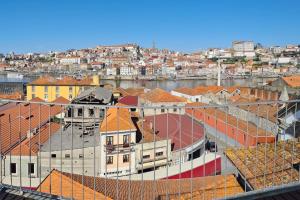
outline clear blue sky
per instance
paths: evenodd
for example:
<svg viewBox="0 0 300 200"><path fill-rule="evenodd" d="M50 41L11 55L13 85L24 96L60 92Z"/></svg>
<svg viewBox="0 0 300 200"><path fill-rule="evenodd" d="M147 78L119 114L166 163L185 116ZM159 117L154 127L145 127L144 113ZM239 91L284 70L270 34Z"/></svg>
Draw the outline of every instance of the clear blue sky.
<svg viewBox="0 0 300 200"><path fill-rule="evenodd" d="M300 43L300 0L294 0L179 0L47 0L1 0L0 25L0 52L4 53L12 51L17 52L43 52L51 50L64 50L72 48L78 48L93 47L99 44L137 43L144 47L151 47L154 40L158 48L168 48L181 51L192 51L212 47L230 47L232 40L253 40L264 45L283 45L289 43Z"/></svg>

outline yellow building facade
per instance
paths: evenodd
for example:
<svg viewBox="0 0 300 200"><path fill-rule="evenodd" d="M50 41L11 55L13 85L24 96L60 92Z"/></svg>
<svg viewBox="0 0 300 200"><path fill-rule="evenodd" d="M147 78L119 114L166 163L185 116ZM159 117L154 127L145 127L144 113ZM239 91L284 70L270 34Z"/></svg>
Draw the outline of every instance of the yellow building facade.
<svg viewBox="0 0 300 200"><path fill-rule="evenodd" d="M42 77L28 84L26 88L27 90L27 100L30 100L37 97L47 102L51 102L58 98L59 97L63 97L66 99L70 100L70 101L79 95L81 91L85 90L89 88L98 86L100 85L98 76L92 76L94 77L90 77L80 80L75 79L71 77L65 77L62 79L56 79L52 77Z"/></svg>

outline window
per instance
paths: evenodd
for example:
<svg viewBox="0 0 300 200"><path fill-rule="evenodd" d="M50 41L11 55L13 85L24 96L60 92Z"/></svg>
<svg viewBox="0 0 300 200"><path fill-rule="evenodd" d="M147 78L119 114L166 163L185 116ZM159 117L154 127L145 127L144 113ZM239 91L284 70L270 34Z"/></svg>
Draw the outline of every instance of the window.
<svg viewBox="0 0 300 200"><path fill-rule="evenodd" d="M32 93L35 93L36 89L35 90L35 86L32 86Z"/></svg>
<svg viewBox="0 0 300 200"><path fill-rule="evenodd" d="M199 102L199 98L196 98L196 102Z"/></svg>
<svg viewBox="0 0 300 200"><path fill-rule="evenodd" d="M56 154L51 154L51 158L56 158Z"/></svg>
<svg viewBox="0 0 300 200"><path fill-rule="evenodd" d="M70 154L65 154L65 158L70 158Z"/></svg>
<svg viewBox="0 0 300 200"><path fill-rule="evenodd" d="M79 154L79 158L81 159L84 158L83 154Z"/></svg>
<svg viewBox="0 0 300 200"><path fill-rule="evenodd" d="M99 116L102 120L104 118L105 110L103 109L101 109L99 115Z"/></svg>
<svg viewBox="0 0 300 200"><path fill-rule="evenodd" d="M143 155L143 159L149 159L150 157L150 155Z"/></svg>
<svg viewBox="0 0 300 200"><path fill-rule="evenodd" d="M32 99L36 97L36 95L34 94L32 94Z"/></svg>
<svg viewBox="0 0 300 200"><path fill-rule="evenodd" d="M48 93L48 86L44 86L44 92L47 93Z"/></svg>
<svg viewBox="0 0 300 200"><path fill-rule="evenodd" d="M69 96L69 100L72 100L73 97L71 93Z"/></svg>
<svg viewBox="0 0 300 200"><path fill-rule="evenodd" d="M165 110L164 106L161 106L161 113L164 113L165 111Z"/></svg>
<svg viewBox="0 0 300 200"><path fill-rule="evenodd" d="M173 107L173 112L177 112L177 106L175 104Z"/></svg>
<svg viewBox="0 0 300 200"><path fill-rule="evenodd" d="M113 136L107 136L106 139L106 144L108 145L112 145L113 143Z"/></svg>
<svg viewBox="0 0 300 200"><path fill-rule="evenodd" d="M69 88L69 93L72 93L73 91L73 87L71 85Z"/></svg>
<svg viewBox="0 0 300 200"><path fill-rule="evenodd" d="M125 144L129 144L129 135L123 135L123 142L124 146Z"/></svg>
<svg viewBox="0 0 300 200"><path fill-rule="evenodd" d="M125 163L129 162L129 154L125 154L124 156L123 154L123 163Z"/></svg>
<svg viewBox="0 0 300 200"><path fill-rule="evenodd" d="M11 174L15 174L16 172L16 163L11 163L10 166L10 172Z"/></svg>
<svg viewBox="0 0 300 200"><path fill-rule="evenodd" d="M83 116L83 109L82 108L78 108L78 115L79 117Z"/></svg>
<svg viewBox="0 0 300 200"><path fill-rule="evenodd" d="M73 116L74 114L73 109L72 108L68 108L67 112L67 116L70 117L75 117Z"/></svg>
<svg viewBox="0 0 300 200"><path fill-rule="evenodd" d="M107 156L107 164L113 164L113 156Z"/></svg>
<svg viewBox="0 0 300 200"><path fill-rule="evenodd" d="M156 154L154 155L158 156L162 156L163 154L163 152L156 152Z"/></svg>
<svg viewBox="0 0 300 200"><path fill-rule="evenodd" d="M94 116L94 109L89 109L89 116L92 117Z"/></svg>
<svg viewBox="0 0 300 200"><path fill-rule="evenodd" d="M28 175L34 174L34 163L28 163Z"/></svg>
<svg viewBox="0 0 300 200"><path fill-rule="evenodd" d="M56 97L59 97L60 95L60 90L59 86L56 86Z"/></svg>
<svg viewBox="0 0 300 200"><path fill-rule="evenodd" d="M48 100L48 94L45 94L44 96L44 100Z"/></svg>

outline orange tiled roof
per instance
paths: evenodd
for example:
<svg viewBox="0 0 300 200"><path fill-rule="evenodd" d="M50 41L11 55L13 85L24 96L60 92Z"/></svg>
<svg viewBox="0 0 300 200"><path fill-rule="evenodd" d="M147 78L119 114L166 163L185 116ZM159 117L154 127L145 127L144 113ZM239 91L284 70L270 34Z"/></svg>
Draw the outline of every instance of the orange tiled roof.
<svg viewBox="0 0 300 200"><path fill-rule="evenodd" d="M131 115L128 108L122 108L123 104L118 103L116 106L121 106L118 108L109 108L107 111L106 116L101 124L100 128L100 132L104 133L107 132L114 132L130 130L134 131L137 129L136 128L132 121L131 116Z"/></svg>
<svg viewBox="0 0 300 200"><path fill-rule="evenodd" d="M66 76L61 79L57 79L53 77L47 76L43 76L34 81L27 85L59 85L57 86L63 85L67 86L80 85L84 86L87 85L91 85L92 83L92 78L88 77L81 80L79 80L69 76Z"/></svg>
<svg viewBox="0 0 300 200"><path fill-rule="evenodd" d="M8 99L17 100L21 100L23 99L23 95L19 92L12 92L14 93L6 94L0 94L0 99Z"/></svg>
<svg viewBox="0 0 300 200"><path fill-rule="evenodd" d="M241 89L239 87L233 86L231 87L227 87L226 89L229 93L233 93L234 92L238 89Z"/></svg>
<svg viewBox="0 0 300 200"><path fill-rule="evenodd" d="M184 87L180 87L182 88L178 88L174 89L174 91L179 93L186 94L192 96L198 95L199 94L195 89Z"/></svg>
<svg viewBox="0 0 300 200"><path fill-rule="evenodd" d="M44 179L44 180L41 184L37 190L38 191L45 193L50 193L54 195L62 196L66 198L72 198L76 200L91 199L89 200L96 199L105 199L109 200L112 198L105 197L103 194L96 191L76 181L72 181L71 177L65 175L58 171L54 170Z"/></svg>
<svg viewBox="0 0 300 200"><path fill-rule="evenodd" d="M119 87L120 88L116 88L116 91L120 92L122 96L139 96L145 93L145 88L126 88L126 89Z"/></svg>
<svg viewBox="0 0 300 200"><path fill-rule="evenodd" d="M194 111L190 108L186 108L186 113L187 113L194 116L195 118L199 120L203 120L203 115L213 117L226 123L241 130L245 131L250 135L255 137L258 136L275 136L270 132L262 129L258 127L252 123L248 123L248 122L237 118L232 115L226 113L216 108L211 107L203 108L196 108L200 106L204 106L207 104L196 102L196 103L191 103L186 105L189 107L195 107Z"/></svg>
<svg viewBox="0 0 300 200"><path fill-rule="evenodd" d="M156 88L149 92L144 94L145 95L141 95L142 98L147 100L151 102L157 103L160 102L184 102L188 101L184 98L175 96L170 94L170 93L163 90L159 88Z"/></svg>
<svg viewBox="0 0 300 200"><path fill-rule="evenodd" d="M82 189L88 192L84 199L89 199L90 192L87 188L94 190L94 179L95 181L95 192L99 195L106 195L108 198L115 199L166 199L167 195L172 199L191 199L191 194L194 199L208 199L221 198L227 196L231 196L243 192L243 190L237 181L234 175L228 175L224 176L220 175L215 176L187 179L173 180L169 179L152 181L150 180L139 181L135 180L124 180L108 179L97 177L85 176L61 172L53 170L51 174L51 179L53 179L53 184L51 184L51 193L53 194L60 195L60 176L62 175L63 188L64 196L71 197L71 181L73 178L73 187L75 199L82 199ZM42 183L38 189L43 192L50 193L50 174Z"/></svg>
<svg viewBox="0 0 300 200"><path fill-rule="evenodd" d="M50 118L62 112L63 108L60 106L43 105L38 103L33 103L27 102L29 103L20 103L15 106L11 107L0 112L0 122L1 126L0 133L0 137L1 147L0 152L3 154L7 153L12 147L19 143L21 135L21 140L25 139L27 135L27 131L32 129L37 128L42 124L48 122ZM37 102L43 102L38 99L33 99Z"/></svg>
<svg viewBox="0 0 300 200"><path fill-rule="evenodd" d="M40 145L46 142L49 138L49 134L52 135L58 131L61 126L61 125L57 123L51 122L50 124L48 123L46 124L38 130L37 134L36 134L30 138L25 139L22 143L17 146L11 151L11 155L18 155L27 156L31 155L32 156L37 155L37 154L39 150L39 145Z"/></svg>
<svg viewBox="0 0 300 200"><path fill-rule="evenodd" d="M300 87L300 75L292 75L294 76L282 77L282 78L288 86L295 88L296 88Z"/></svg>
<svg viewBox="0 0 300 200"><path fill-rule="evenodd" d="M221 86L210 85L212 86L199 86L195 88L197 91L204 91L202 92L206 91L206 93L208 92L217 93L225 88Z"/></svg>
<svg viewBox="0 0 300 200"><path fill-rule="evenodd" d="M53 103L64 104L69 104L70 102L70 101L61 96L57 98L53 101L52 100Z"/></svg>
<svg viewBox="0 0 300 200"><path fill-rule="evenodd" d="M141 133L143 137L143 141L141 142L152 142L162 140L156 133L155 138L154 135L154 131L149 125L149 123L146 123L141 120L137 122L137 124L138 128Z"/></svg>

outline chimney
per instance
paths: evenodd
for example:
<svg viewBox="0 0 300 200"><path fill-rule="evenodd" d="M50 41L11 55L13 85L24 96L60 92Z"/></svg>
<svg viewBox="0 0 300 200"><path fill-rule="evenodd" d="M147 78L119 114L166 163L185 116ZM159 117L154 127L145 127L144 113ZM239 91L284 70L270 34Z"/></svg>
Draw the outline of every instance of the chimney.
<svg viewBox="0 0 300 200"><path fill-rule="evenodd" d="M31 138L33 135L34 134L30 131L32 130L28 130L27 133L27 138Z"/></svg>
<svg viewBox="0 0 300 200"><path fill-rule="evenodd" d="M151 120L149 125L151 130L153 130L153 124Z"/></svg>

